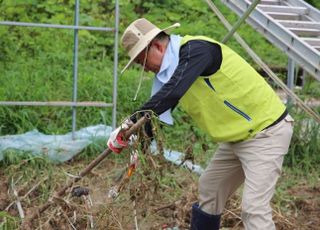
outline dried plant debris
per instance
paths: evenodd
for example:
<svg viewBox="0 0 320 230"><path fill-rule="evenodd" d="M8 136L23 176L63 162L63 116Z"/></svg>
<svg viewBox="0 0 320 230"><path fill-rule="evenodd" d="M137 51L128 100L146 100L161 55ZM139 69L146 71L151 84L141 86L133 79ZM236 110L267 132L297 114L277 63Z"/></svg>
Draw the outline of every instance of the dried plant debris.
<svg viewBox="0 0 320 230"><path fill-rule="evenodd" d="M185 169L176 166L166 161L161 154L152 155L146 144L149 140L142 131L138 136L137 142L119 157L111 157L103 161L92 171L68 189L65 196L61 197L52 196L58 189L65 185L70 177L63 172L71 172L75 175L89 163L84 160L78 160L61 166L57 169L48 172L44 169L33 175L28 175L15 169L11 176L0 174L0 203L1 213L7 214L0 217L1 226L7 226L7 229L19 229L21 225L21 212L16 204L17 199L26 217L36 214L38 218L27 228L32 229L92 229L125 230L136 229L147 230L172 229L190 229L191 208L193 203L197 202L197 184L198 176ZM290 189L289 193L294 199L287 202L285 207L274 206L273 217L278 229L316 229L320 224L319 206L320 187L311 187L304 184L294 189ZM241 218L241 196L236 193L228 201L222 217L221 226L225 229L243 229ZM49 201L51 206L42 213L36 213L39 207ZM188 159L192 158L192 148L186 148ZM163 147L163 143L159 137L158 146Z"/></svg>

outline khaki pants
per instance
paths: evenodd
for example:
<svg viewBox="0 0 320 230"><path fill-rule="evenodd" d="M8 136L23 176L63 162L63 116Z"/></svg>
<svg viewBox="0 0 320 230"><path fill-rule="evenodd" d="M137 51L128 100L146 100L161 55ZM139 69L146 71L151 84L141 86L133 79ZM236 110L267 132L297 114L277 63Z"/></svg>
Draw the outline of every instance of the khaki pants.
<svg viewBox="0 0 320 230"><path fill-rule="evenodd" d="M246 229L253 230L271 230L276 228L272 220L272 210L270 206L270 201L274 193L276 183L281 171L284 155L287 153L293 130L293 120L289 114L281 121L277 124L259 133L253 138L246 141L234 143L221 143L216 153L199 180L199 204L201 209L209 214L217 215L222 213L227 200L244 181L244 187L242 199L242 220Z"/></svg>

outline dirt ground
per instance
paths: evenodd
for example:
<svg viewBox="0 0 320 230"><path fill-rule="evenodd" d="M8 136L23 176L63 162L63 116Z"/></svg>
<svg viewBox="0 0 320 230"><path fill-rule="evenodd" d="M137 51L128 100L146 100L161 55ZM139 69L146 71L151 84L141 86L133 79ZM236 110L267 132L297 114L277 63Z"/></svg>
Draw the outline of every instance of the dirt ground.
<svg viewBox="0 0 320 230"><path fill-rule="evenodd" d="M149 230L168 229L178 226L180 230L189 228L191 207L193 203L197 201L197 176L185 169L180 168L167 162L157 155L153 157L146 157L137 170L129 179L127 175L126 164L115 159L104 161L87 176L75 184L62 199L53 198L50 207L33 220L31 229L105 229L116 230L120 229L129 230L134 229ZM0 216L2 226L12 226L6 229L18 229L22 227L16 202L19 199L26 218L39 211L38 207L46 202L56 189L64 185L66 177L61 175L62 171L76 171L85 166L86 162L75 161L57 167L52 176L56 180L46 179L45 175L40 175L37 179L31 180L27 183L16 183L14 189L10 177L3 172L0 173L0 209L9 216ZM278 229L319 229L320 223L320 185L313 187L306 184L299 184L286 191L291 199L281 202L282 206L273 203L274 219ZM243 229L240 214L240 196L236 194L229 200L222 218L222 229ZM110 191L119 192L113 199ZM49 197L43 196L44 190L48 193ZM17 190L17 196L14 195L13 189Z"/></svg>

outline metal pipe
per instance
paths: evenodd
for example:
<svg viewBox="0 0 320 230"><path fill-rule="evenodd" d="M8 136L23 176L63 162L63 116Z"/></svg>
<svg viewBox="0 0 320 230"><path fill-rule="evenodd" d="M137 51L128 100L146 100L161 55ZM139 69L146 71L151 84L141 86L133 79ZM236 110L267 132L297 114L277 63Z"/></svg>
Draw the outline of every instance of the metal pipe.
<svg viewBox="0 0 320 230"><path fill-rule="evenodd" d="M73 70L73 85L72 102L57 102L53 101L49 102L29 101L0 101L0 106L64 106L72 106L72 138L75 139L74 135L76 128L76 107L84 106L107 107L113 107L112 116L112 127L115 128L116 124L116 109L117 97L118 59L118 39L119 17L119 4L118 0L115 1L115 28L103 27L79 26L79 0L75 0L75 4L74 25L63 25L55 24L35 23L24 22L8 21L0 21L0 25L9 26L41 27L43 28L74 29ZM93 102L77 102L77 91L78 69L78 30L108 31L115 32L114 57L114 71L113 94L113 103Z"/></svg>
<svg viewBox="0 0 320 230"><path fill-rule="evenodd" d="M295 70L295 63L293 59L289 58L288 59L288 66L287 81L287 85L289 89L293 90L294 86L294 82Z"/></svg>
<svg viewBox="0 0 320 230"><path fill-rule="evenodd" d="M84 30L103 31L114 31L114 28L102 27L81 26L73 25L64 25L52 24L34 23L21 22L9 21L0 21L0 25L8 25L17 26L36 27L49 28L68 29Z"/></svg>
<svg viewBox="0 0 320 230"><path fill-rule="evenodd" d="M288 67L287 78L287 85L290 90L293 90L294 86L295 67L295 63L294 60L289 57L288 60L288 65L287 69ZM292 101L290 97L291 96L287 96L288 105L289 104L293 103L292 102Z"/></svg>
<svg viewBox="0 0 320 230"><path fill-rule="evenodd" d="M255 0L250 6L247 10L241 17L227 34L222 40L221 42L224 43L226 43L233 35L240 26L248 17L252 11L253 11L260 1L261 0ZM209 3L209 0L206 1Z"/></svg>
<svg viewBox="0 0 320 230"><path fill-rule="evenodd" d="M50 106L69 107L112 107L113 105L112 103L96 102L78 102L58 101L43 102L35 101L0 101L0 106Z"/></svg>
<svg viewBox="0 0 320 230"><path fill-rule="evenodd" d="M77 90L78 70L78 29L75 29L74 32L74 48L73 53L74 51L73 62L73 102L76 102L77 100ZM72 107L72 139L75 139L76 123L76 107ZM79 24L79 0L75 0L75 11L74 22L75 26L78 26Z"/></svg>
<svg viewBox="0 0 320 230"><path fill-rule="evenodd" d="M116 0L115 3L115 25L114 44L114 68L113 87L113 101L112 120L112 128L115 129L116 125L116 116L117 102L117 98L118 72L118 43L119 23L119 4L118 0Z"/></svg>

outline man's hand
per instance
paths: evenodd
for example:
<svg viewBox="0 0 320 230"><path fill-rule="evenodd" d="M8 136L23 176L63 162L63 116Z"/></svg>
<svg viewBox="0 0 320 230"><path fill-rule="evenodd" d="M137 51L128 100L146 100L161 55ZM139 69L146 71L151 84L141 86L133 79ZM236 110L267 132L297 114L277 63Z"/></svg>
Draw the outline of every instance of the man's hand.
<svg viewBox="0 0 320 230"><path fill-rule="evenodd" d="M107 142L109 149L116 153L121 153L122 149L127 147L128 145L129 138L125 139L124 135L126 130L128 130L133 124L133 122L129 119L127 119L116 129L112 132L111 133Z"/></svg>

